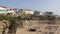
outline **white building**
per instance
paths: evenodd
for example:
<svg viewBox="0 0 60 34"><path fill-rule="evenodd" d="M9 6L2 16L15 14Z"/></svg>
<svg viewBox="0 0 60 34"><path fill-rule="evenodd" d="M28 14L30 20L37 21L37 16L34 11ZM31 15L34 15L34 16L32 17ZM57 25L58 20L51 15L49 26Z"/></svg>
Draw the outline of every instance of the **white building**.
<svg viewBox="0 0 60 34"><path fill-rule="evenodd" d="M34 14L34 12L28 9L19 9L19 11L18 9L19 13L24 14Z"/></svg>
<svg viewBox="0 0 60 34"><path fill-rule="evenodd" d="M25 10L25 12L24 10L25 14L33 14L34 12L30 10Z"/></svg>
<svg viewBox="0 0 60 34"><path fill-rule="evenodd" d="M16 9L12 9L7 7L1 6L0 7L0 14L3 13L3 14L8 13L16 14L14 13L16 13Z"/></svg>

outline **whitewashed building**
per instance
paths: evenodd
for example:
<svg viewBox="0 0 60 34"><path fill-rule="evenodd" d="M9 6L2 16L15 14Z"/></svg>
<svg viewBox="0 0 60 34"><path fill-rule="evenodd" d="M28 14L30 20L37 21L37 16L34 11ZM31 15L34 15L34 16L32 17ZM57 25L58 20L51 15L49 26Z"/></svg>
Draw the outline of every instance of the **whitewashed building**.
<svg viewBox="0 0 60 34"><path fill-rule="evenodd" d="M18 12L22 14L34 14L34 12L28 9L19 9Z"/></svg>
<svg viewBox="0 0 60 34"><path fill-rule="evenodd" d="M4 6L0 6L0 14L10 13L15 14L16 13L16 9L14 8L12 9Z"/></svg>

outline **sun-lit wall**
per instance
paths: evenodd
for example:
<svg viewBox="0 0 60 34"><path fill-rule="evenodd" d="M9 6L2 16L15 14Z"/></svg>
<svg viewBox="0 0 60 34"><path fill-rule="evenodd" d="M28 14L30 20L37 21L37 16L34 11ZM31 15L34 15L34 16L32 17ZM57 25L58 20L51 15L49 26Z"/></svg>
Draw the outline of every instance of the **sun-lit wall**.
<svg viewBox="0 0 60 34"><path fill-rule="evenodd" d="M0 14L3 13L3 14L8 13L16 14L15 13L16 11L10 8L2 6L0 6ZM10 11L10 9L11 9L11 10Z"/></svg>

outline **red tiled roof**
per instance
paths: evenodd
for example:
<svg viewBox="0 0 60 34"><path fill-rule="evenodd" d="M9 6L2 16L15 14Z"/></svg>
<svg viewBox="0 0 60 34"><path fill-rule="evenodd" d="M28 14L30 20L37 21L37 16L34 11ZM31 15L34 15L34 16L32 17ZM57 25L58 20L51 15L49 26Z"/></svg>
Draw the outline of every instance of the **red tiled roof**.
<svg viewBox="0 0 60 34"><path fill-rule="evenodd" d="M6 8L8 8L4 6L0 6L1 7Z"/></svg>

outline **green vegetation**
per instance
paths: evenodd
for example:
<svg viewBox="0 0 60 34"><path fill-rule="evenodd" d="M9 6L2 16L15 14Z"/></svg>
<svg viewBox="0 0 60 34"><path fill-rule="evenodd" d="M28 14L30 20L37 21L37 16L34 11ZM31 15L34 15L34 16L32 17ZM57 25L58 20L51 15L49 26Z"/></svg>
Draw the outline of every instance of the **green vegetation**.
<svg viewBox="0 0 60 34"><path fill-rule="evenodd" d="M15 18L10 15L11 14L3 15L5 14L0 14L0 21L4 20L9 21L9 25L10 24L8 28L9 29L8 34L12 33L10 34L16 34L16 30L19 26L20 28L23 27L23 22L24 20L19 16ZM5 23L6 25L6 27L3 28L2 34L5 34L5 31L7 28L7 23Z"/></svg>

